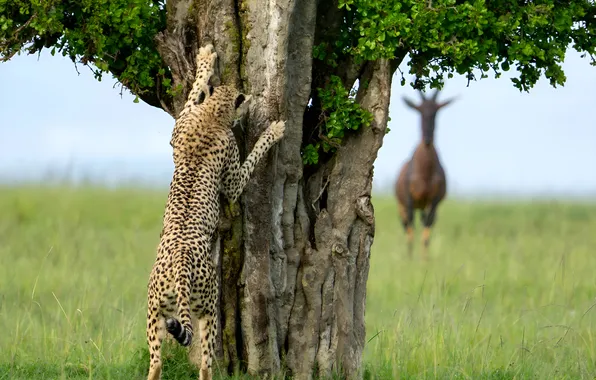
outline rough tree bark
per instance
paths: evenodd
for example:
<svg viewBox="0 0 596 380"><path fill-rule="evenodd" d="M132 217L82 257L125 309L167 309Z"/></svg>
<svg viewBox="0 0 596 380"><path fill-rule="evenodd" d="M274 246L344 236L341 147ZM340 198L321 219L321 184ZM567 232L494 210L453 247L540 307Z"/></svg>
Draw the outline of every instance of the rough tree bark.
<svg viewBox="0 0 596 380"><path fill-rule="evenodd" d="M335 2L319 2L315 0L168 0L168 30L156 38L160 54L172 71L174 85L181 84L183 89L171 104L161 104L174 117L181 108L193 77L193 55L198 46L212 41L219 57L216 83L233 84L256 100L248 118L237 134L241 148L251 148L262 130L273 120L286 120L286 136L257 168L238 206L223 201L220 235L214 245L214 257L221 270L221 319L218 347L222 370L241 369L260 376L288 371L298 379L309 379L315 374L326 376L336 372L348 378L361 378L361 359L365 341L365 303L370 251L374 235L374 213L370 200L374 161L386 130L392 73L396 63L382 60L357 65L348 58L336 68L313 65L312 48L316 40L338 34L341 13ZM330 160L305 171L300 154L303 136L316 128L317 117L305 113L310 99L332 74L340 76L348 89L357 79L369 85L359 88L357 101L374 115L371 126L347 137L344 144Z"/></svg>

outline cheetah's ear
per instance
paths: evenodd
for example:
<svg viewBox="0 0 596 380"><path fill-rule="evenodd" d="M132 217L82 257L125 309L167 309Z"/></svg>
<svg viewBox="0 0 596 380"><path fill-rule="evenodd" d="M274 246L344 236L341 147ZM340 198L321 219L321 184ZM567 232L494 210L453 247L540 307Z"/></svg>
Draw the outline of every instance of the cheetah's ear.
<svg viewBox="0 0 596 380"><path fill-rule="evenodd" d="M244 94L240 94L236 97L235 104L235 109L239 108L245 100L245 98Z"/></svg>
<svg viewBox="0 0 596 380"><path fill-rule="evenodd" d="M250 95L239 94L236 98L235 102L236 112L235 118L237 119L241 119L245 118L249 111L252 101L252 96Z"/></svg>

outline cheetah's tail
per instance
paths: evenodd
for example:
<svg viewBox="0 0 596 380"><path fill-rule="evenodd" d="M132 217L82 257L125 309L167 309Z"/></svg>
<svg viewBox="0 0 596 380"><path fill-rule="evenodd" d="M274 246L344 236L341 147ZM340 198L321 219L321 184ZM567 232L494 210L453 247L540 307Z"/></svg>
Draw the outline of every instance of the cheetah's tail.
<svg viewBox="0 0 596 380"><path fill-rule="evenodd" d="M186 328L184 328L180 322L175 318L171 317L166 320L166 328L169 333L177 340L180 345L185 346L189 346L192 341L192 337L193 333Z"/></svg>
<svg viewBox="0 0 596 380"><path fill-rule="evenodd" d="M190 304L190 299L191 285L189 269L192 265L191 260L191 253L183 249L176 263L175 273L175 285L177 296L178 318L171 317L166 320L166 330L183 346L188 346L192 343L193 329L191 321Z"/></svg>

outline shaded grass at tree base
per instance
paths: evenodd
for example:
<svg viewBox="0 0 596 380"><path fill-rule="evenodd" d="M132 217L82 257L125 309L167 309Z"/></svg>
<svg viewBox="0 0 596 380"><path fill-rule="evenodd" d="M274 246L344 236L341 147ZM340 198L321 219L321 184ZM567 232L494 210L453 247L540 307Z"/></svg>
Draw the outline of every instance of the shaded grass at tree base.
<svg viewBox="0 0 596 380"><path fill-rule="evenodd" d="M392 198L375 197L376 231L371 257L366 310L367 334L363 365L364 379L593 379L596 374L596 278L593 274L596 267L596 204L564 202L468 202L448 200L439 207L436 226L432 229L429 262L421 260L421 228L418 222L413 259L407 259L405 234L400 225L396 204ZM161 228L167 192L135 189L66 188L19 187L0 189L0 379L146 379L149 361L145 335L146 288ZM163 379L198 378L198 372L188 361L185 347L165 345ZM225 376L214 363L215 379L251 379L248 375Z"/></svg>
<svg viewBox="0 0 596 380"><path fill-rule="evenodd" d="M112 365L104 363L91 362L87 365L80 363L76 364L70 363L47 363L41 360L37 363L15 364L0 364L0 380L9 379L104 379L146 379L149 367L149 353L147 348L143 347L132 353L129 361L119 365ZM187 348L171 344L165 344L162 351L163 361L162 380L196 379L199 375L199 370L193 367L187 359ZM214 380L227 379L248 380L253 378L239 373L231 377L216 368L213 373Z"/></svg>
<svg viewBox="0 0 596 380"><path fill-rule="evenodd" d="M162 359L163 365L162 376L162 380L194 379L198 379L199 375L199 369L195 368L188 360L188 349L177 344L178 343L165 342L162 348ZM149 353L148 348L144 348L137 350L137 354L131 364L130 373L134 374L146 379L149 368ZM237 371L233 376L229 376L221 369L215 360L213 363L213 377L215 380L224 379L247 380L254 378Z"/></svg>

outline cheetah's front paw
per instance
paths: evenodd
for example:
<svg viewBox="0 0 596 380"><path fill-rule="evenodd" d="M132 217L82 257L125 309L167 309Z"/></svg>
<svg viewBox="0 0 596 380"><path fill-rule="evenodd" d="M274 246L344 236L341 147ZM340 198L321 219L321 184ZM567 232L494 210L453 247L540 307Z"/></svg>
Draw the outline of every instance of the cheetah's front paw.
<svg viewBox="0 0 596 380"><path fill-rule="evenodd" d="M197 56L197 58L202 56L205 57L209 56L210 54L214 52L214 47L213 45L209 43L203 47L200 47Z"/></svg>
<svg viewBox="0 0 596 380"><path fill-rule="evenodd" d="M269 131L273 137L274 141L276 141L280 140L283 136L285 132L285 121L279 121L275 122L271 122L273 123L269 126Z"/></svg>
<svg viewBox="0 0 596 380"><path fill-rule="evenodd" d="M211 71L217 58L217 53L216 53L212 44L207 44L206 46L199 48L199 51L196 56L197 72L198 73L201 71Z"/></svg>

